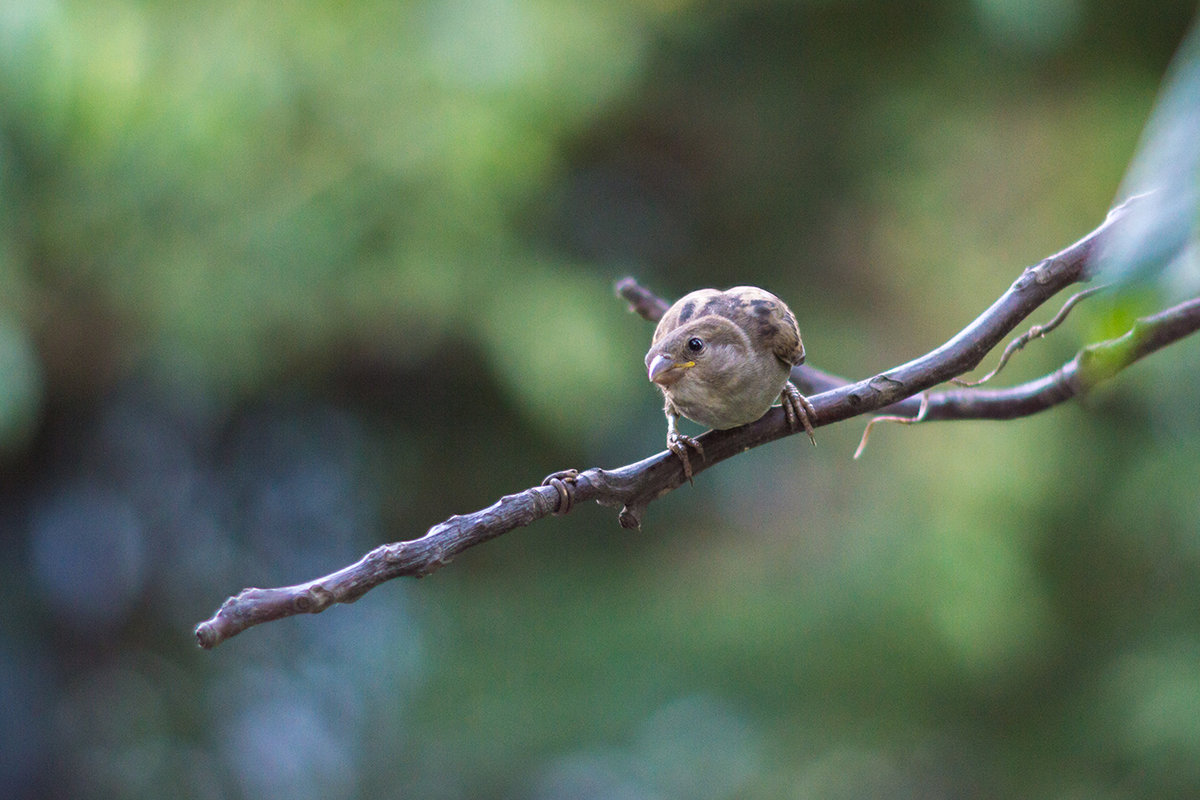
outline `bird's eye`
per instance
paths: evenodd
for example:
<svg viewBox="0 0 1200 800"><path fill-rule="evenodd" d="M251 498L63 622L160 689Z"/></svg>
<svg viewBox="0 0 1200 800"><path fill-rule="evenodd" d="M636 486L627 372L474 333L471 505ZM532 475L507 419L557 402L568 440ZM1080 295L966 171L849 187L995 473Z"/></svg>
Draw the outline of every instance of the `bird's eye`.
<svg viewBox="0 0 1200 800"><path fill-rule="evenodd" d="M699 353L704 347L704 342L699 338L694 337L689 339L686 344L689 351L693 353Z"/></svg>

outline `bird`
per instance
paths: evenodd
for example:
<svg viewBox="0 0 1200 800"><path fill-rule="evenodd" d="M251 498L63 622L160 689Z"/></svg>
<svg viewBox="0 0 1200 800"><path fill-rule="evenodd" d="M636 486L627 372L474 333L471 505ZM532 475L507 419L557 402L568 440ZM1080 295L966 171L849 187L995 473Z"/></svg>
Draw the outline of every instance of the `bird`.
<svg viewBox="0 0 1200 800"><path fill-rule="evenodd" d="M664 392L668 449L682 461L685 477L691 482L693 472L687 449L691 448L703 459L703 447L696 439L678 432L678 417L683 416L709 428L721 430L741 426L761 418L777 401L781 403L793 431L799 422L815 445L812 423L816 416L814 407L789 380L791 367L805 362L805 352L796 319L784 301L768 291L752 286L737 286L727 290L701 289L687 294L671 306L658 323L645 362L649 380Z"/></svg>

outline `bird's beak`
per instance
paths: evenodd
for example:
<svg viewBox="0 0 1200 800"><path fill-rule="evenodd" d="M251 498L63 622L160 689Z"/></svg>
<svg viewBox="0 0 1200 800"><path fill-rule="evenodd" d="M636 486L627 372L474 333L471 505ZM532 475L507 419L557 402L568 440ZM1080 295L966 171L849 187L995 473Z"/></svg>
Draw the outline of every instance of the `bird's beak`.
<svg viewBox="0 0 1200 800"><path fill-rule="evenodd" d="M673 358L665 354L658 354L648 363L648 377L651 382L663 384L671 382L663 379L670 371L677 368L684 369L695 366L695 361L679 362L675 362Z"/></svg>

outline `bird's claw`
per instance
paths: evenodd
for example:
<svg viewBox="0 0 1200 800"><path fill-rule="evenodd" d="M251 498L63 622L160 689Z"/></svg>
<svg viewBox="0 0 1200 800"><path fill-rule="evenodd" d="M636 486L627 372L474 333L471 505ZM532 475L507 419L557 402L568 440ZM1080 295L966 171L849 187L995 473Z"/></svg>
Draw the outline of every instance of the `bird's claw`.
<svg viewBox="0 0 1200 800"><path fill-rule="evenodd" d="M567 514L573 508L575 488L579 474L578 469L569 469L556 472L548 476L542 481L542 485L549 485L557 490L559 497L559 503L557 509L552 513L557 516Z"/></svg>
<svg viewBox="0 0 1200 800"><path fill-rule="evenodd" d="M801 394L797 388L789 381L785 385L781 395L781 402L790 428L795 431L799 422L802 426L815 447L815 436L811 420L816 418L816 410L809 400Z"/></svg>
<svg viewBox="0 0 1200 800"><path fill-rule="evenodd" d="M675 433L668 436L667 445L668 449L681 460L685 476L689 482L693 483L693 473L688 452L689 447L695 450L702 460L705 458L703 447L697 439L683 434Z"/></svg>

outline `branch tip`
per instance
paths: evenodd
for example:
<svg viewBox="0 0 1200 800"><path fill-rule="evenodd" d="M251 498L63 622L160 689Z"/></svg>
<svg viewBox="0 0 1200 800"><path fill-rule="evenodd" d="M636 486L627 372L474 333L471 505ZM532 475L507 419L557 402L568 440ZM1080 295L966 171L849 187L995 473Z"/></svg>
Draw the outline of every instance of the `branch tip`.
<svg viewBox="0 0 1200 800"><path fill-rule="evenodd" d="M614 287L616 295L629 302L629 310L637 314L648 321L657 323L666 312L669 307L669 303L649 290L643 287L633 278L628 276L617 281Z"/></svg>
<svg viewBox="0 0 1200 800"><path fill-rule="evenodd" d="M199 624L194 631L199 647L205 650L212 650L220 641L211 623L206 621Z"/></svg>

